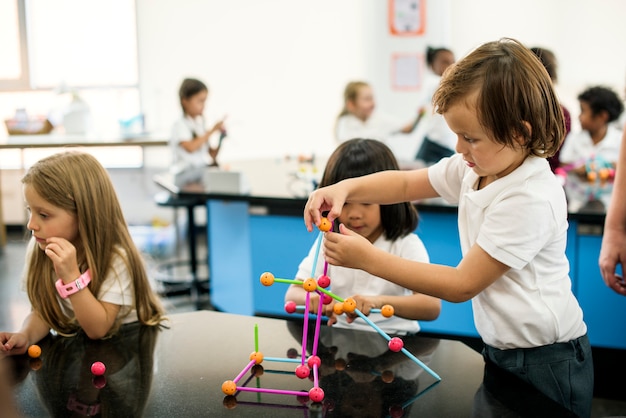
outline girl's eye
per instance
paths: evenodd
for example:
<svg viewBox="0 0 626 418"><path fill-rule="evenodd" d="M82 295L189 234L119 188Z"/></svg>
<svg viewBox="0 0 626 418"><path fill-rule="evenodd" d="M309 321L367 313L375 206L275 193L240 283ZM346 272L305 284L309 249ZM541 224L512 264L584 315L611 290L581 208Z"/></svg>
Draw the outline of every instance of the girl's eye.
<svg viewBox="0 0 626 418"><path fill-rule="evenodd" d="M465 138L466 142L471 143L473 143L475 140L466 136L464 136L464 140Z"/></svg>

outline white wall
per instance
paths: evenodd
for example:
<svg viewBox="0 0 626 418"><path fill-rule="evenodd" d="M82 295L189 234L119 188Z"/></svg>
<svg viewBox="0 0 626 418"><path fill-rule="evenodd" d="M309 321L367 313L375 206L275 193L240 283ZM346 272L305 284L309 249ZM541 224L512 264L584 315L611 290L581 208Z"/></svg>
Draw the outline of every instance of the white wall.
<svg viewBox="0 0 626 418"><path fill-rule="evenodd" d="M223 150L222 161L256 156L308 153L329 154L333 149L332 131L335 118L341 107L341 95L346 82L357 78L372 82L380 110L406 121L413 117L419 92L394 91L391 87L391 55L398 52L423 53L427 45L451 47L458 59L481 43L506 36L517 38L529 46L537 45L553 49L560 63L558 91L571 112L576 126L578 111L577 94L591 84L605 84L623 94L626 71L626 55L622 53L626 34L626 3L622 0L434 0L428 1L426 34L418 37L395 37L390 35L387 25L387 0L323 0L312 2L289 0L256 1L252 0L137 0L141 95L149 129L166 132L180 113L176 90L183 76L202 78L211 88L207 114L214 118L227 114L230 137Z"/></svg>
<svg viewBox="0 0 626 418"><path fill-rule="evenodd" d="M506 36L516 38L529 46L540 46L550 49L556 54L559 64L557 89L563 102L572 114L573 129L579 127L577 119L580 110L576 96L591 85L600 84L612 87L623 99L625 95L626 69L626 55L623 50L626 45L626 2L622 0L509 0L505 1L491 0L449 0L451 4L449 17L450 41L458 55L462 56L483 42Z"/></svg>
<svg viewBox="0 0 626 418"><path fill-rule="evenodd" d="M275 155L319 152L330 148L332 143L332 120L340 110L343 85L347 79L366 74L365 57L368 48L362 41L365 28L362 16L366 3L357 0L304 2L288 0L257 1L247 0L212 1L200 0L138 0L138 20L141 94L149 128L159 131L168 130L180 113L177 91L182 78L189 76L200 78L209 85L210 93L206 115L215 118L228 114L227 125L230 136L224 146L221 160L262 155Z"/></svg>

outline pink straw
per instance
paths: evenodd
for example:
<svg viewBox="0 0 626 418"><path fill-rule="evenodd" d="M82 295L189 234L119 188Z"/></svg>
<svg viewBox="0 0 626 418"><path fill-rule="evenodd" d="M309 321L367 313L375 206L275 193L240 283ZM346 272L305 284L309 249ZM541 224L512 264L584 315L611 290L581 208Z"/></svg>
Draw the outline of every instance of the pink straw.
<svg viewBox="0 0 626 418"><path fill-rule="evenodd" d="M321 326L321 319L322 315L323 301L322 293L318 291L319 296L319 303L317 313L315 330L313 348L312 355L317 355L317 351L319 339L320 330ZM308 319L305 317L305 321Z"/></svg>
<svg viewBox="0 0 626 418"><path fill-rule="evenodd" d="M255 358L248 363L248 364L237 376L237 377L233 380L236 384L246 372L249 371L256 362Z"/></svg>
<svg viewBox="0 0 626 418"><path fill-rule="evenodd" d="M290 395L305 396L309 396L308 392L296 391L285 390L269 389L262 388L246 387L237 387L237 390L243 391L256 392L272 393L277 394Z"/></svg>
<svg viewBox="0 0 626 418"><path fill-rule="evenodd" d="M308 329L308 321L307 319L309 314L310 302L310 292L306 292L305 310L304 317L303 331L302 344L302 353L301 364L304 365L305 361L306 353L306 349Z"/></svg>

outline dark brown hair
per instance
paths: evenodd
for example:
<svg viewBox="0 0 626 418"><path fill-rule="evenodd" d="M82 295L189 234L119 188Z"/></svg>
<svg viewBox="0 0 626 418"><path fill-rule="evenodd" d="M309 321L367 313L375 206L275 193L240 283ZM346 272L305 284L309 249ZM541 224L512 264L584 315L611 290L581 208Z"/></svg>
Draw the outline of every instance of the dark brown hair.
<svg viewBox="0 0 626 418"><path fill-rule="evenodd" d="M358 177L385 170L400 170L397 161L391 150L383 143L377 140L356 138L342 143L338 146L330 157L325 168L319 187L329 186L345 179ZM393 241L415 231L418 223L417 211L411 202L405 202L391 205L380 205L380 211L381 221L386 238Z"/></svg>

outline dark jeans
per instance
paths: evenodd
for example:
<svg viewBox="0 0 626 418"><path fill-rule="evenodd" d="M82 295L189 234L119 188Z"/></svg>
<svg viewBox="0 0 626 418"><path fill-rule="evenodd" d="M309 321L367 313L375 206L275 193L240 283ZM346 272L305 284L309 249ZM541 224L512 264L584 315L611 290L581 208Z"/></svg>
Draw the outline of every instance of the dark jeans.
<svg viewBox="0 0 626 418"><path fill-rule="evenodd" d="M581 417L590 417L593 395L594 375L591 346L586 334L574 340L564 343L557 343L540 347L500 350L485 344L483 355L485 359L510 372L533 386L548 397L569 409Z"/></svg>
<svg viewBox="0 0 626 418"><path fill-rule="evenodd" d="M437 162L442 158L452 156L455 152L455 151L434 142L427 137L425 137L416 155L416 159L423 160L428 166Z"/></svg>

